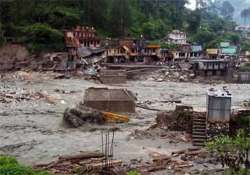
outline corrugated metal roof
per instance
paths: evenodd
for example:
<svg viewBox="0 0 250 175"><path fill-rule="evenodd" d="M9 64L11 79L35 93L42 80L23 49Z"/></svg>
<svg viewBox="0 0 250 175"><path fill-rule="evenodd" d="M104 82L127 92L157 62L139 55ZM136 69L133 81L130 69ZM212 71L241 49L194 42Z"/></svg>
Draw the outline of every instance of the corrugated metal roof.
<svg viewBox="0 0 250 175"><path fill-rule="evenodd" d="M232 47L223 48L222 50L222 54L233 55L235 55L237 50L238 49L234 46L230 46Z"/></svg>

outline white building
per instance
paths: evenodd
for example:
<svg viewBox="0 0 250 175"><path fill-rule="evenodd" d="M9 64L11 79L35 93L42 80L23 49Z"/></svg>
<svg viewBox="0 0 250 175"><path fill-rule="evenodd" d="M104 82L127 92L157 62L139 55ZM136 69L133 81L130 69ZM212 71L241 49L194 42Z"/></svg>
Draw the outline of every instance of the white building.
<svg viewBox="0 0 250 175"><path fill-rule="evenodd" d="M250 25L241 25L239 26L238 26L234 29L237 31L241 33L242 37L246 39L250 39Z"/></svg>
<svg viewBox="0 0 250 175"><path fill-rule="evenodd" d="M168 34L167 38L167 42L171 44L183 45L187 43L187 37L185 32L182 32L178 30L173 30L172 32Z"/></svg>
<svg viewBox="0 0 250 175"><path fill-rule="evenodd" d="M238 31L245 32L243 31L247 32L250 32L250 25L240 25L236 27L235 30Z"/></svg>

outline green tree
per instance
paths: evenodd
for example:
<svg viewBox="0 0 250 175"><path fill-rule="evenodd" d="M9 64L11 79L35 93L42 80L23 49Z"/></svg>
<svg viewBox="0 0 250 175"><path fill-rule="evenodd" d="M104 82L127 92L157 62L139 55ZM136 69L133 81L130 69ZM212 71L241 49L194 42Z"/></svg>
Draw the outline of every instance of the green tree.
<svg viewBox="0 0 250 175"><path fill-rule="evenodd" d="M49 25L45 24L38 23L31 25L27 26L22 30L23 34L25 37L22 38L23 42L25 42L31 50L31 51L48 50L62 50L63 48L63 34L61 31L51 28Z"/></svg>
<svg viewBox="0 0 250 175"><path fill-rule="evenodd" d="M131 25L131 10L130 5L128 0L113 0L112 3L110 15L110 26L109 24L110 32L111 30L113 36L125 36L128 32L128 30Z"/></svg>
<svg viewBox="0 0 250 175"><path fill-rule="evenodd" d="M204 46L205 47L207 47L212 46L207 44L216 39L216 35L212 32L208 30L208 29L203 26L203 27L199 29L195 35L193 36L192 41L195 42L196 42Z"/></svg>
<svg viewBox="0 0 250 175"><path fill-rule="evenodd" d="M188 27L187 29L189 33L196 33L200 26L201 22L201 11L197 9L197 10L189 12L191 13L189 14L187 19Z"/></svg>
<svg viewBox="0 0 250 175"><path fill-rule="evenodd" d="M221 14L224 18L228 20L232 20L233 18L234 12L235 10L232 4L228 1L225 1L222 3Z"/></svg>
<svg viewBox="0 0 250 175"><path fill-rule="evenodd" d="M84 17L86 24L97 27L105 28L104 27L107 21L107 17L106 15L108 11L107 12L108 5L106 0L83 0L84 8Z"/></svg>

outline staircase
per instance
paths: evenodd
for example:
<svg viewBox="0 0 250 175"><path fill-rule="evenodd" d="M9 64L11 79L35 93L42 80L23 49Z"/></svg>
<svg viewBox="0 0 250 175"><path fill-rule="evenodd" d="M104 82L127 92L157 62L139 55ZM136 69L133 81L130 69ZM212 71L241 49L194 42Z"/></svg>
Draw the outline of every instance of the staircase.
<svg viewBox="0 0 250 175"><path fill-rule="evenodd" d="M206 116L197 116L193 118L193 122L192 135L193 146L196 146L201 147L205 146L205 144L207 137L207 132L206 127L207 129L207 123Z"/></svg>

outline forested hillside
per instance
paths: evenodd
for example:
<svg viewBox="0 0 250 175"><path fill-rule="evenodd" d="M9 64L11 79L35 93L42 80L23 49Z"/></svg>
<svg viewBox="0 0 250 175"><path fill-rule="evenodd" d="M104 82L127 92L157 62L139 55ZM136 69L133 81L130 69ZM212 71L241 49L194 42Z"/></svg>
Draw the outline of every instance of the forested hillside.
<svg viewBox="0 0 250 175"><path fill-rule="evenodd" d="M146 39L157 41L166 35L170 31L174 29L182 30L187 32L190 41L199 43L208 46L216 45L219 41L225 38L235 43L239 42L239 36L231 32L234 27L234 22L220 17L203 9L192 11L184 7L188 0L69 0L15 0L11 1L0 1L0 39L1 45L9 40L26 44L32 51L51 50L61 50L64 48L63 39L63 30L78 25L84 25L93 26L97 29L100 36L107 37L121 37L128 36L137 37L142 34Z"/></svg>

